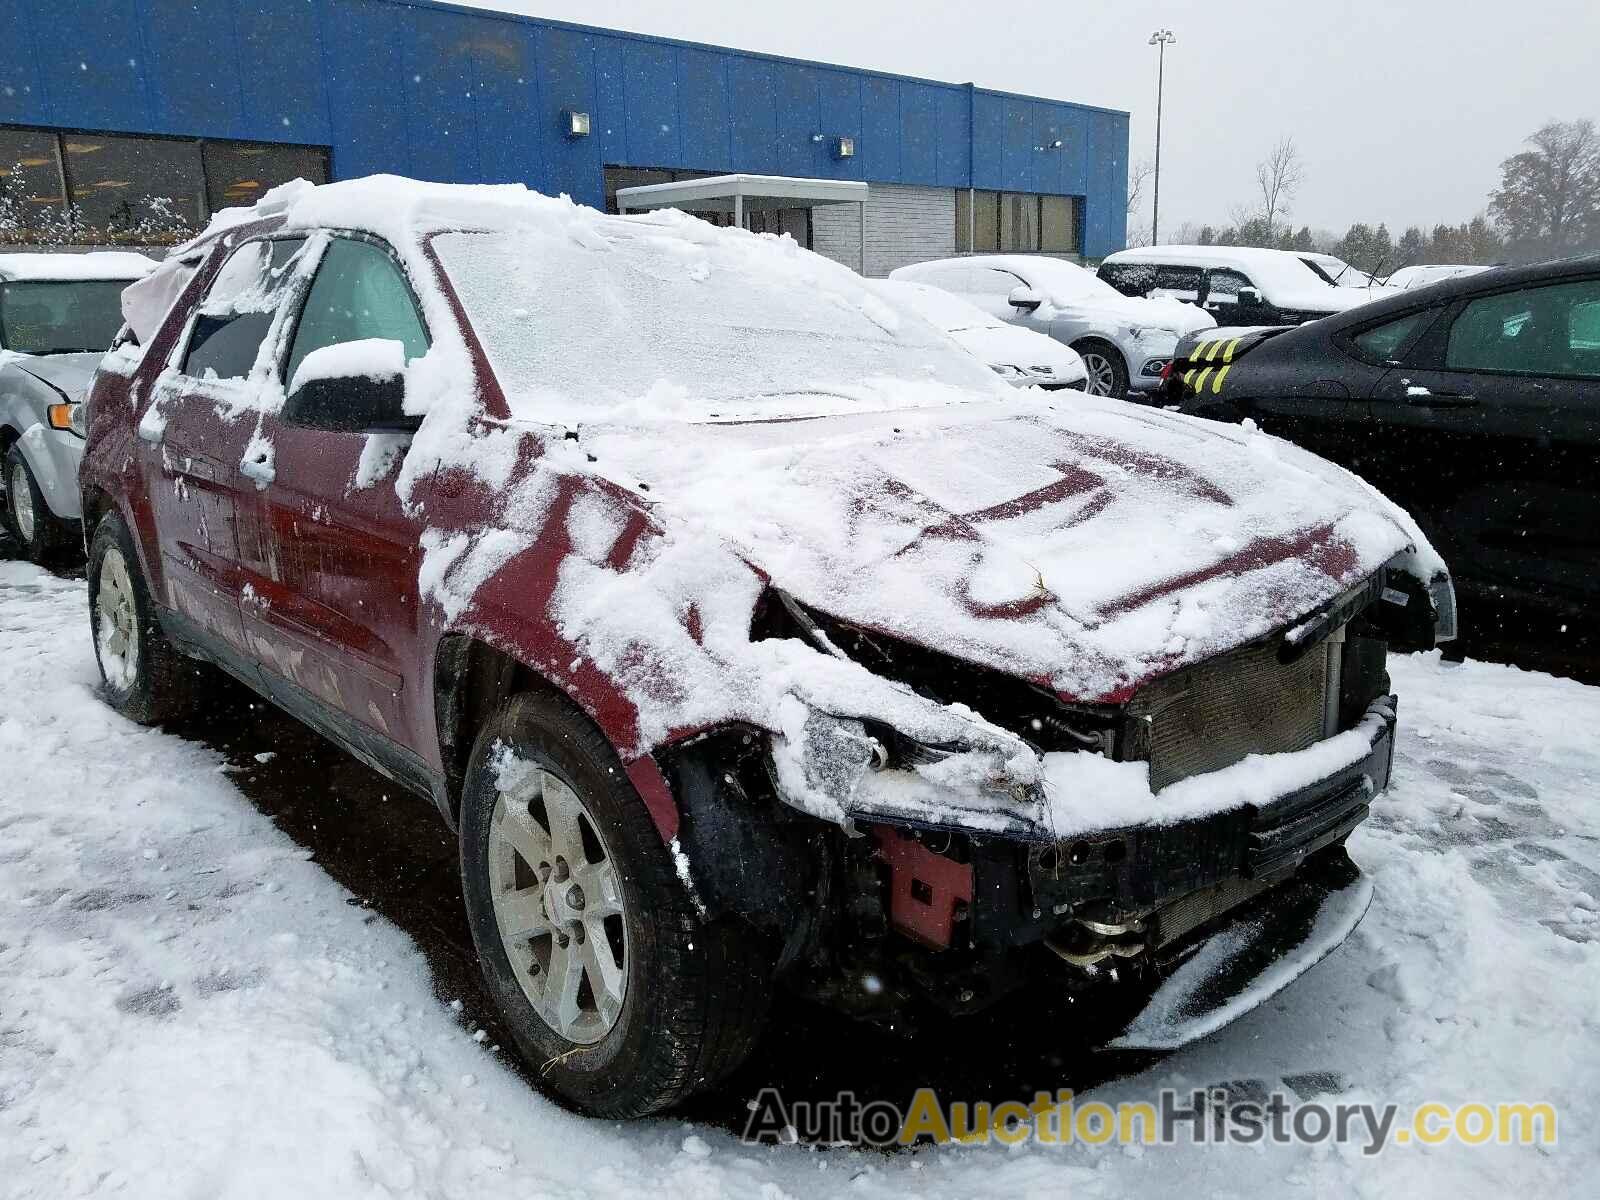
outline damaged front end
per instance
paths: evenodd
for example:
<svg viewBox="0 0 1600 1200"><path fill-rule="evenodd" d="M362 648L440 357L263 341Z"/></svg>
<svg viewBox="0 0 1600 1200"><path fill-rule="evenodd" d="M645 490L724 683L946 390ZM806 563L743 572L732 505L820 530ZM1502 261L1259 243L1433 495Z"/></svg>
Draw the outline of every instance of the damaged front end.
<svg viewBox="0 0 1600 1200"><path fill-rule="evenodd" d="M1045 688L843 623L773 591L756 619L758 638L789 638L866 668L934 716L877 719L858 705L830 713L797 700L781 731L726 729L662 753L684 816L679 836L705 902L765 930L780 948L780 968L790 983L831 1004L905 1029L922 1007L969 1014L1033 983L1060 995L1107 998L1125 1011L1120 1045L1170 1047L1204 1034L1283 987L1344 939L1364 911L1371 893L1342 846L1389 780L1396 709L1384 664L1388 643L1414 641L1429 595L1413 583L1381 570L1295 627L1141 686L1123 705L1070 705ZM1098 791L1108 785L1095 820L1070 788ZM1136 775L1147 791L1120 791Z"/></svg>

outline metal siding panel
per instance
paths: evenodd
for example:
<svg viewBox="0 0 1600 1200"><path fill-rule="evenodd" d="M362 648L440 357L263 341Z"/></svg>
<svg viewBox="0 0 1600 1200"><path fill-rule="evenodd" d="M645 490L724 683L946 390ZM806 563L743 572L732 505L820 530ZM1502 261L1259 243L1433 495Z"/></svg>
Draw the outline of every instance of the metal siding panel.
<svg viewBox="0 0 1600 1200"><path fill-rule="evenodd" d="M862 179L891 181L900 178L900 154L899 81L891 78L868 76L863 79L861 136L857 149Z"/></svg>
<svg viewBox="0 0 1600 1200"><path fill-rule="evenodd" d="M634 165L647 166L679 165L683 162L677 52L670 46L631 41L624 43L624 73L628 162Z"/></svg>
<svg viewBox="0 0 1600 1200"><path fill-rule="evenodd" d="M147 123L144 82L137 65L137 54L129 49L140 44L136 11L130 0L77 0L68 4L37 4L28 22L34 34L49 118L56 123L108 130L137 130ZM0 37L9 40L16 37L19 23L13 14ZM27 86L37 86L40 80L32 80Z"/></svg>
<svg viewBox="0 0 1600 1200"><path fill-rule="evenodd" d="M411 174L422 179L444 182L480 182L477 152L476 114L471 96L475 80L473 50L485 20L425 9L407 9L402 18L405 53L403 88L408 110Z"/></svg>
<svg viewBox="0 0 1600 1200"><path fill-rule="evenodd" d="M1089 184L1085 196L1083 255L1088 258L1098 258L1123 247L1126 239L1127 135L1126 119L1110 114L1089 114Z"/></svg>
<svg viewBox="0 0 1600 1200"><path fill-rule="evenodd" d="M582 203L600 205L604 202L600 150L596 136L573 139L565 138L560 131L560 112L567 107L589 112L597 124L602 115L597 111L593 40L581 33L563 28L541 27L538 32L539 89L542 112L538 114L538 127L546 138L549 168L545 190L567 193Z"/></svg>
<svg viewBox="0 0 1600 1200"><path fill-rule="evenodd" d="M937 180L937 144L939 139L937 97L938 89L909 81L901 80L901 169L897 182L932 184Z"/></svg>
<svg viewBox="0 0 1600 1200"><path fill-rule="evenodd" d="M824 134L819 174L826 178L863 179L861 152L862 132L862 76L855 73L825 71L818 73L819 131ZM856 155L848 160L833 157L832 144L838 136L850 136L856 141Z"/></svg>
<svg viewBox="0 0 1600 1200"><path fill-rule="evenodd" d="M1036 191L1053 194L1064 194L1068 159L1075 153L1081 154L1081 145L1075 147L1063 113L1058 106L1036 103L1033 107L1033 141L1036 148L1033 176ZM1056 140L1063 142L1060 148L1051 148Z"/></svg>
<svg viewBox="0 0 1600 1200"><path fill-rule="evenodd" d="M624 164L635 161L629 157L624 57L625 42L621 39L606 37L592 38L595 90L595 104L591 112L591 138L600 163Z"/></svg>
<svg viewBox="0 0 1600 1200"><path fill-rule="evenodd" d="M966 89L946 89L938 91L938 125L940 133L937 143L936 181L943 187L968 187L971 178L972 162L972 140L970 92Z"/></svg>
<svg viewBox="0 0 1600 1200"><path fill-rule="evenodd" d="M46 93L43 84L39 49L34 41L33 28L40 18L34 0L3 0L4 17L0 19L7 36L0 36L0 121L23 124L44 123L49 119Z"/></svg>
<svg viewBox="0 0 1600 1200"><path fill-rule="evenodd" d="M1035 191L1033 169L1036 156L1033 138L1032 105L1030 101L1009 98L1004 101L1002 160L1002 190Z"/></svg>
<svg viewBox="0 0 1600 1200"><path fill-rule="evenodd" d="M225 136L233 132L243 121L243 99L236 64L233 20L229 6L197 0L144 0L147 17L142 33L150 60L147 68L155 81L152 120L153 131L197 135ZM83 115L65 112L60 119L67 124L87 124Z"/></svg>
<svg viewBox="0 0 1600 1200"><path fill-rule="evenodd" d="M680 52L679 75L679 109L680 141L682 160L680 165L689 169L723 171L731 169L730 146L730 126L726 55L686 47Z"/></svg>
<svg viewBox="0 0 1600 1200"><path fill-rule="evenodd" d="M973 97L974 123L972 144L973 168L973 186L980 189L995 190L1004 186L1004 153L1005 107L1003 99L993 94L979 91Z"/></svg>
<svg viewBox="0 0 1600 1200"><path fill-rule="evenodd" d="M477 84L474 90L477 153L481 177L490 182L522 182L534 187L542 186L546 172L538 116L538 98L535 83L535 41L533 28L514 22L493 22L493 41L477 59Z"/></svg>
<svg viewBox="0 0 1600 1200"><path fill-rule="evenodd" d="M235 24L243 105L242 136L264 140L287 141L324 145L331 141L322 68L319 24L315 0L294 0L266 5L254 0L234 0Z"/></svg>
<svg viewBox="0 0 1600 1200"><path fill-rule="evenodd" d="M772 64L763 60L734 56L729 59L729 89L733 123L732 129L733 167L737 171L760 173L781 173L778 164L776 115Z"/></svg>
<svg viewBox="0 0 1600 1200"><path fill-rule="evenodd" d="M392 91L371 87L374 78L398 82L404 79L404 56L399 20L403 10L370 0L328 0L325 12L326 44L325 50L326 86L331 116L332 176L337 179L387 172L404 174L410 170L410 147L405 104L396 102ZM339 47L362 46L358 62L337 51Z"/></svg>
<svg viewBox="0 0 1600 1200"><path fill-rule="evenodd" d="M821 132L817 73L809 68L786 63L775 64L773 74L774 102L776 117L776 153L779 173L803 177L815 177L821 174L821 164L826 152L822 142L812 140Z"/></svg>

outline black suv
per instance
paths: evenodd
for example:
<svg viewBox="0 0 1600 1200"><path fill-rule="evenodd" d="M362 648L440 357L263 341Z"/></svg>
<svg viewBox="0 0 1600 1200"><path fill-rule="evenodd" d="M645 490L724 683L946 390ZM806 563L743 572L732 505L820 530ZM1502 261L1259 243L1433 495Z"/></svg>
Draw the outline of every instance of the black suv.
<svg viewBox="0 0 1600 1200"><path fill-rule="evenodd" d="M1163 398L1190 413L1232 422L1245 418L1354 470L1411 512L1454 570L1461 599L1462 641L1473 653L1515 651L1519 660L1543 660L1587 676L1600 672L1600 642L1590 614L1600 598L1600 464L1600 256L1524 268L1498 269L1419 288L1307 326L1249 331L1236 338L1189 337L1180 344Z"/></svg>

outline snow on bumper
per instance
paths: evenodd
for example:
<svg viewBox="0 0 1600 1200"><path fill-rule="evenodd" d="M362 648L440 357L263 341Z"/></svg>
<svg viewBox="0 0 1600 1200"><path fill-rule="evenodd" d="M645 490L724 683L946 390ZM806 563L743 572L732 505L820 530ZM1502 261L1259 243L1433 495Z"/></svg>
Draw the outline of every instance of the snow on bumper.
<svg viewBox="0 0 1600 1200"><path fill-rule="evenodd" d="M1091 751L1039 754L1019 738L985 723L965 728L961 742L916 746L896 759L863 718L825 713L791 696L785 707L782 732L773 737L773 774L780 796L793 807L847 827L858 821L900 823L1006 836L1029 842L1053 842L1116 830L1170 826L1248 808L1266 819L1283 816L1284 830L1258 829L1273 834L1278 851L1303 855L1328 842L1316 821L1333 822L1361 808L1387 786L1396 716L1393 696L1375 700L1355 727L1295 752L1250 755L1235 764L1151 791L1148 762L1117 762Z"/></svg>

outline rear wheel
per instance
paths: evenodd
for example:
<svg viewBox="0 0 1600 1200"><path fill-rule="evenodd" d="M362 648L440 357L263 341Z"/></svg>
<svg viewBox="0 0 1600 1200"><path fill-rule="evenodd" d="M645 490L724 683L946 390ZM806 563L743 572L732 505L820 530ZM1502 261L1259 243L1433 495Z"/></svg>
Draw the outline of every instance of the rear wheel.
<svg viewBox="0 0 1600 1200"><path fill-rule="evenodd" d="M101 520L92 538L87 569L92 638L103 681L105 698L118 712L139 723L150 724L194 713L214 695L217 679L212 669L183 655L168 640L159 624L127 526L115 513Z"/></svg>
<svg viewBox="0 0 1600 1200"><path fill-rule="evenodd" d="M60 556L75 544L75 523L61 520L52 513L19 446L13 445L4 458L5 520L6 530L17 543L22 555L33 562L42 564Z"/></svg>
<svg viewBox="0 0 1600 1200"><path fill-rule="evenodd" d="M1120 352L1109 343L1099 339L1086 339L1072 345L1082 358L1087 372L1086 390L1089 394L1119 398L1126 396L1129 385L1128 371Z"/></svg>
<svg viewBox="0 0 1600 1200"><path fill-rule="evenodd" d="M470 924L488 986L521 1051L545 1086L586 1113L616 1118L641 1116L670 1106L734 1069L750 1051L768 1008L772 963L756 933L729 920L710 920L698 911L652 821L608 742L580 712L559 696L529 693L513 698L489 718L476 741L468 771L460 819L463 887Z"/></svg>

